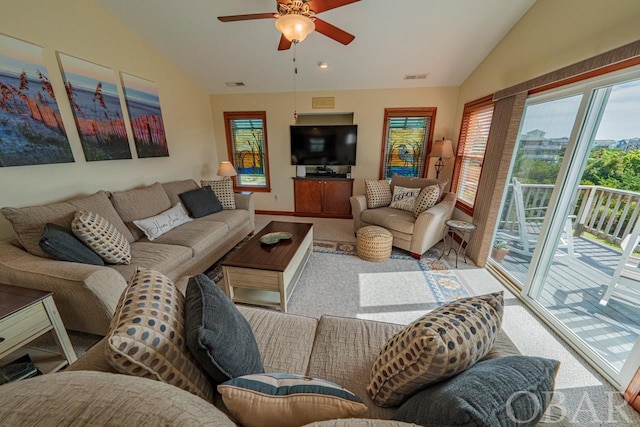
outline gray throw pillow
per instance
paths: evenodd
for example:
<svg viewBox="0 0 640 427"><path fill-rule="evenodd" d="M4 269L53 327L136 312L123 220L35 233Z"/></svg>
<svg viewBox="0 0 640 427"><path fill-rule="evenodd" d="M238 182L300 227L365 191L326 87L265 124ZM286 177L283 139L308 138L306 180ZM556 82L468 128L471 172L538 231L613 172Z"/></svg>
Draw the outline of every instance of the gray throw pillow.
<svg viewBox="0 0 640 427"><path fill-rule="evenodd" d="M493 426L500 425L535 426L541 418L550 403L560 362L546 358L523 356L508 356L478 363L455 377L419 391L406 401L394 415L393 419L408 422L412 422L426 427L433 426Z"/></svg>
<svg viewBox="0 0 640 427"><path fill-rule="evenodd" d="M257 343L250 325L226 294L212 281L204 273L190 278L187 286L185 302L185 331L187 346L203 369L208 373L215 383L219 384L233 378L251 374L265 373Z"/></svg>
<svg viewBox="0 0 640 427"><path fill-rule="evenodd" d="M183 204L193 218L198 218L212 214L223 210L223 206L211 187L203 187L180 194L179 196Z"/></svg>
<svg viewBox="0 0 640 427"><path fill-rule="evenodd" d="M105 264L102 258L75 236L71 231L52 223L47 223L39 243L40 248L46 253L57 260L104 266Z"/></svg>

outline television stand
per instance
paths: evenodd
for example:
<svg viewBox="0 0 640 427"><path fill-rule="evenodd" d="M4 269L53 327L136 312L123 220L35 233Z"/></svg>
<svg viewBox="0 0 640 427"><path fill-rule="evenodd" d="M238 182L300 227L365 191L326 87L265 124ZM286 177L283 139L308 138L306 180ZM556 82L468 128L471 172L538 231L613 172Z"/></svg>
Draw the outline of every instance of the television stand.
<svg viewBox="0 0 640 427"><path fill-rule="evenodd" d="M299 216L327 217L342 218L351 218L351 211L350 198L352 195L352 189L353 179L326 174L318 177L312 176L309 174L304 178L293 178L294 184L294 192L295 214Z"/></svg>

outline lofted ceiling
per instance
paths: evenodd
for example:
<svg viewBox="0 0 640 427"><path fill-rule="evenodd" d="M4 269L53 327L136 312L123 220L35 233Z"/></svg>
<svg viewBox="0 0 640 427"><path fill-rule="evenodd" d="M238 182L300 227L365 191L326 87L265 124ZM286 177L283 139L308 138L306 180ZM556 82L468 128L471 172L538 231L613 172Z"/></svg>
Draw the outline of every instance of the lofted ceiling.
<svg viewBox="0 0 640 427"><path fill-rule="evenodd" d="M320 18L354 35L356 39L347 47L314 31L295 50L298 73L295 79L296 90L300 91L459 86L483 60L532 5L536 0L362 0L352 4L321 13ZM276 0L96 0L104 7L212 94L275 92L290 92L294 86L294 49L277 51L280 34L274 26L274 19L266 19L225 23L218 21L217 16L277 12ZM429 74L423 79L404 80L405 75ZM245 87L228 87L225 82L243 82ZM319 62L328 62L328 68L323 70L318 67Z"/></svg>

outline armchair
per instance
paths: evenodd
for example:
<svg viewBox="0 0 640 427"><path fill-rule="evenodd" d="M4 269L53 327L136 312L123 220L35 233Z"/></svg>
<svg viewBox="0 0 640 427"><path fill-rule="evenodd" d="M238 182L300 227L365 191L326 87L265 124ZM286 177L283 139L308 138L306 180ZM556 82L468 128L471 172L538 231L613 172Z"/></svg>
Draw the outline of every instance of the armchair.
<svg viewBox="0 0 640 427"><path fill-rule="evenodd" d="M355 195L350 198L354 227L354 234L361 227L375 225L383 227L391 232L393 236L393 246L409 251L414 258L420 259L423 253L436 244L442 239L445 221L452 218L453 211L457 197L455 193L445 192L438 203L425 211L415 218L413 212L389 207L367 208L366 195ZM391 182L391 193L396 185L411 188L423 188L427 186L437 184L443 187L445 183L441 181L430 179L399 177L395 175Z"/></svg>

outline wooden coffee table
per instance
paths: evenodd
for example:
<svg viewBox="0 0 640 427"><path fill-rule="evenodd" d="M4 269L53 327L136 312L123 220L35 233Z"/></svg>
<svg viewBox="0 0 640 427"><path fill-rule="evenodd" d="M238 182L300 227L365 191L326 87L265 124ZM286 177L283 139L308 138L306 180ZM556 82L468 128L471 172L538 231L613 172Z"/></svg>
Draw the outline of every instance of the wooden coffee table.
<svg viewBox="0 0 640 427"><path fill-rule="evenodd" d="M283 312L287 312L287 303L312 251L313 239L313 228L311 223L301 223L272 221L263 229L249 240L239 249L231 254L222 262L223 274L223 289L234 302L273 307L278 307ZM288 232L292 234L291 238L272 245L261 243L260 238L266 234L273 232Z"/></svg>

